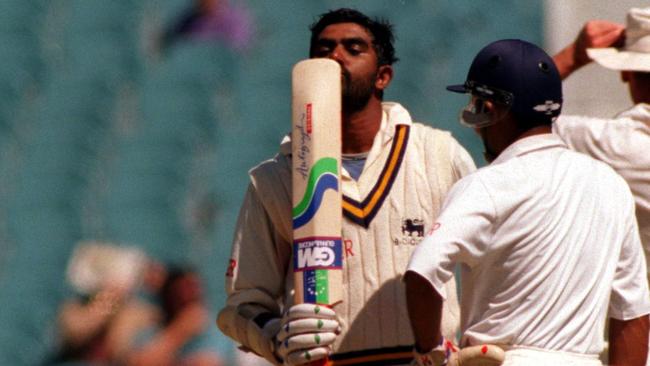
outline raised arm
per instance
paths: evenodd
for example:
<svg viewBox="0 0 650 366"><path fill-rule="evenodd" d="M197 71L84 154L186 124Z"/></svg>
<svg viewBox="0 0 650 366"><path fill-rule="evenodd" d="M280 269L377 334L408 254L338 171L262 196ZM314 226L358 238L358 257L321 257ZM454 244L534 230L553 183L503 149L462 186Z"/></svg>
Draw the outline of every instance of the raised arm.
<svg viewBox="0 0 650 366"><path fill-rule="evenodd" d="M587 48L597 48L618 47L623 45L624 41L624 26L621 24L603 20L593 20L586 23L581 30L576 39L553 57L559 72L562 79L564 79L578 69L592 61L587 54Z"/></svg>
<svg viewBox="0 0 650 366"><path fill-rule="evenodd" d="M193 338L203 332L210 323L209 312L203 304L197 303L184 307L175 318L148 342L129 351L125 362L128 366L165 365L174 365L180 357L179 354L184 346ZM221 362L215 350L209 360L209 365L220 365ZM208 356L204 359L208 362Z"/></svg>

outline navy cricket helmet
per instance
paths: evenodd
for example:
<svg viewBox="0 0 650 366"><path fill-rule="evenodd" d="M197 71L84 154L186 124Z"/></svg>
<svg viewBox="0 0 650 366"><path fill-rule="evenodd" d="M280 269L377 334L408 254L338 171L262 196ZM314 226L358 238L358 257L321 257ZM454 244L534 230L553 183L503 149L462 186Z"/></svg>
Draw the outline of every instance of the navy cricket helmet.
<svg viewBox="0 0 650 366"><path fill-rule="evenodd" d="M448 86L448 90L459 93L470 93L475 96L491 100L509 106L519 123L527 127L551 124L560 114L562 103L562 82L558 71L552 58L540 48L533 44L525 41L514 39L507 39L491 43L482 49L473 60L464 84Z"/></svg>

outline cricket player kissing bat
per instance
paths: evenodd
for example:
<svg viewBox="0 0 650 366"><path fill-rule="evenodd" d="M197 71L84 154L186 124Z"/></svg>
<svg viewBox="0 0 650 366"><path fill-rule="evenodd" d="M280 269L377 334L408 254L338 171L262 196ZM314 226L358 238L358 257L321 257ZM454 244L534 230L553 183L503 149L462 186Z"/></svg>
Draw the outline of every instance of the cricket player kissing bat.
<svg viewBox="0 0 650 366"><path fill-rule="evenodd" d="M294 66L292 73L292 172L293 260L295 291L295 303L313 303L331 307L342 300L342 257L341 224L342 220L340 183L341 149L341 68L337 62L322 58L301 61ZM311 365L326 365L327 359L314 361Z"/></svg>

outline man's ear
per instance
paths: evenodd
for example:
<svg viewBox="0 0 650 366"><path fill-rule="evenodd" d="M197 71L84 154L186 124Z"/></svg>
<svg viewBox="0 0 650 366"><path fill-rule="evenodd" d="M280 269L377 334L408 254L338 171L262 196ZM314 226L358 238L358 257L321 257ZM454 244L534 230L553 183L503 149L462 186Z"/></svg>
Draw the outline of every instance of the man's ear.
<svg viewBox="0 0 650 366"><path fill-rule="evenodd" d="M392 80L393 74L393 69L391 65L383 65L379 66L375 83L375 88L382 91L386 89Z"/></svg>
<svg viewBox="0 0 650 366"><path fill-rule="evenodd" d="M483 109L487 114L491 114L495 112L495 109L496 107L493 101L489 100L484 100L483 103Z"/></svg>

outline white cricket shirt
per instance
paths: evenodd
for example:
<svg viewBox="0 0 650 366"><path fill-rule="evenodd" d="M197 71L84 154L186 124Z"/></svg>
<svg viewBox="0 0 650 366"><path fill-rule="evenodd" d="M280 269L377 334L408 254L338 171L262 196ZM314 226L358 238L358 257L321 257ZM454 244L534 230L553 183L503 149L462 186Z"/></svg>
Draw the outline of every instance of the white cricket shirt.
<svg viewBox="0 0 650 366"><path fill-rule="evenodd" d="M650 313L650 297L645 275L645 266L635 218L633 198L624 180L605 164L569 149L555 134L545 134L524 138L511 145L490 165L460 180L449 193L434 231L423 240L413 254L408 269L426 277L441 295L446 296L443 284L450 280L456 263L460 263L462 271L461 317L462 345L486 343L527 346L545 349L596 355L602 350L605 319L608 309L612 318L628 320Z"/></svg>
<svg viewBox="0 0 650 366"><path fill-rule="evenodd" d="M612 119L601 119L577 116L561 116L553 126L554 132L560 136L570 148L589 155L608 164L626 180L635 198L636 206L636 213L641 238L645 252L647 267L650 259L650 104L639 104Z"/></svg>

